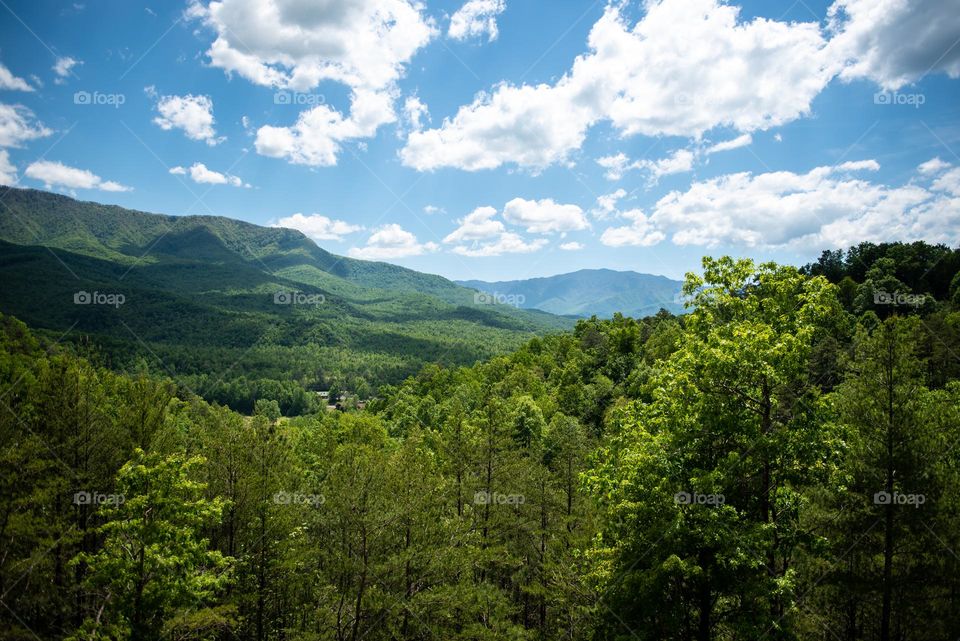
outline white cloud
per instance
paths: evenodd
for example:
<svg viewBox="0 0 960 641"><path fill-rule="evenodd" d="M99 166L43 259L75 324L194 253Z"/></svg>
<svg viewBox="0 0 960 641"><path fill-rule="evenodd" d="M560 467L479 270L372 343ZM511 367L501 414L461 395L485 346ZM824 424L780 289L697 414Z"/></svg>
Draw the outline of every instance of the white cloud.
<svg viewBox="0 0 960 641"><path fill-rule="evenodd" d="M183 130L186 136L193 140L203 141L210 145L216 145L224 139L217 137L214 127L213 102L209 97L204 95L196 96L189 94L185 96L162 96L156 106L160 114L152 121L166 131L176 128Z"/></svg>
<svg viewBox="0 0 960 641"><path fill-rule="evenodd" d="M566 251L576 251L584 249L584 244L577 242L573 241L565 243L559 245L559 249Z"/></svg>
<svg viewBox="0 0 960 641"><path fill-rule="evenodd" d="M348 253L352 257L368 260L379 260L392 259L420 255L438 250L438 245L432 242L420 243L414 234L405 230L398 224L388 224L378 229L369 237L365 246L351 248Z"/></svg>
<svg viewBox="0 0 960 641"><path fill-rule="evenodd" d="M187 16L202 19L217 35L207 53L213 66L238 74L258 85L283 87L304 91L314 88L323 80L334 80L355 89L363 87L377 89L392 85L402 74L404 65L435 35L435 27L422 14L423 5L407 0L219 0L204 7L195 2L188 10Z"/></svg>
<svg viewBox="0 0 960 641"><path fill-rule="evenodd" d="M877 171L881 168L877 160L869 159L868 160L854 161L848 161L836 166L836 169L840 171Z"/></svg>
<svg viewBox="0 0 960 641"><path fill-rule="evenodd" d="M25 80L14 75L7 67L0 63L0 89L33 92L34 88Z"/></svg>
<svg viewBox="0 0 960 641"><path fill-rule="evenodd" d="M654 227L647 216L639 208L620 213L621 217L630 221L630 225L608 228L603 232L600 239L602 244L613 247L632 246L654 246L666 238L665 234Z"/></svg>
<svg viewBox="0 0 960 641"><path fill-rule="evenodd" d="M521 198L514 198L504 206L503 215L504 219L511 223L524 227L526 231L533 233L543 233L564 232L587 229L589 224L582 210L579 206L571 204L559 204L551 199L533 200L528 200Z"/></svg>
<svg viewBox="0 0 960 641"><path fill-rule="evenodd" d="M943 72L954 78L960 77L960 49L957 45L957 38L960 33L960 9L955 0L837 0L828 10L831 30L836 33L830 43L831 55L848 63L840 74L843 79L869 78L889 90L894 90L932 72Z"/></svg>
<svg viewBox="0 0 960 641"><path fill-rule="evenodd" d="M315 213L308 216L301 213L296 213L291 216L280 219L273 227L280 227L298 230L315 241L326 240L340 241L346 235L363 230L362 226L354 225L341 220L335 220Z"/></svg>
<svg viewBox="0 0 960 641"><path fill-rule="evenodd" d="M939 177L931 186L934 190L947 192L954 196L960 196L960 168L954 168Z"/></svg>
<svg viewBox="0 0 960 641"><path fill-rule="evenodd" d="M492 219L498 213L494 207L482 206L477 208L458 222L460 226L444 238L444 243L458 243L466 241L476 241L498 236L506 231L502 222Z"/></svg>
<svg viewBox="0 0 960 641"><path fill-rule="evenodd" d="M59 57L52 68L56 75L55 84L64 84L67 78L72 74L72 70L75 66L82 65L84 62L76 60L71 57Z"/></svg>
<svg viewBox="0 0 960 641"><path fill-rule="evenodd" d="M648 171L650 175L650 181L655 183L661 176L687 172L692 170L695 157L694 153L685 149L675 150L670 156L655 161L645 160L636 161L633 166Z"/></svg>
<svg viewBox="0 0 960 641"><path fill-rule="evenodd" d="M939 157L935 157L919 165L917 169L920 174L928 175L929 174L935 174L951 166L950 164L942 160Z"/></svg>
<svg viewBox="0 0 960 641"><path fill-rule="evenodd" d="M676 135L696 138L721 124L746 133L783 124L809 113L811 102L836 73L836 66L823 51L826 43L816 23L785 23L760 18L741 22L738 9L715 0L666 0L648 3L646 15L631 28L616 5L610 6L589 33L589 52L577 58L569 72L554 84L520 85L501 84L488 93L482 93L437 128L411 134L401 154L404 163L422 171L448 166L469 170L493 168L509 162L536 170L568 159L569 154L580 147L590 126L608 119L621 135Z"/></svg>
<svg viewBox="0 0 960 641"><path fill-rule="evenodd" d="M404 115L408 125L412 131L421 131L424 120L430 121L429 111L426 105L416 96L411 96L405 99L404 108Z"/></svg>
<svg viewBox="0 0 960 641"><path fill-rule="evenodd" d="M16 168L9 159L9 154L7 150L0 150L0 185L7 185L11 186L17 184L18 180L17 172Z"/></svg>
<svg viewBox="0 0 960 641"><path fill-rule="evenodd" d="M230 174L221 173L207 168L204 163L196 162L188 170L183 167L177 166L170 169L169 173L176 175L184 175L188 173L194 182L202 184L228 184L237 187L251 188L250 184L246 183L238 177Z"/></svg>
<svg viewBox="0 0 960 641"><path fill-rule="evenodd" d="M26 142L51 135L53 131L47 128L40 123L35 121L33 112L27 108L20 105L11 105L0 103L0 147L20 147Z"/></svg>
<svg viewBox="0 0 960 641"><path fill-rule="evenodd" d="M849 171L875 170L879 164L869 160L815 168L804 174L782 171L753 175L747 172L727 175L692 184L685 192L674 191L657 201L649 220L659 230L670 233L674 244L711 246L729 244L751 247L790 247L800 249L847 246L862 241L917 240L955 244L960 238L960 202L949 181L937 181L929 189L913 182L899 187L893 187L850 176Z"/></svg>
<svg viewBox="0 0 960 641"><path fill-rule="evenodd" d="M621 188L609 194L602 195L597 198L597 206L591 212L594 218L601 220L605 219L617 212L617 202L626 196L627 192Z"/></svg>
<svg viewBox="0 0 960 641"><path fill-rule="evenodd" d="M709 154L732 150L752 144L752 136L749 134L743 134L733 139L719 142L707 148L704 153Z"/></svg>
<svg viewBox="0 0 960 641"><path fill-rule="evenodd" d="M430 204L423 207L423 211L428 215L432 215L440 213L446 213L446 209Z"/></svg>
<svg viewBox="0 0 960 641"><path fill-rule="evenodd" d="M504 232L491 242L481 243L475 243L469 247L461 245L453 248L452 252L469 257L484 257L497 256L507 253L531 253L541 249L548 243L546 239L540 238L527 242L518 234L511 232Z"/></svg>
<svg viewBox="0 0 960 641"><path fill-rule="evenodd" d="M43 182L47 188L60 187L86 189L98 189L103 191L118 192L130 191L131 188L112 181L105 181L90 171L68 166L59 162L42 160L30 164L24 172L26 176Z"/></svg>
<svg viewBox="0 0 960 641"><path fill-rule="evenodd" d="M447 35L451 38L457 40L465 40L469 38L487 36L488 43L494 41L498 36L497 16L507 8L504 0L468 0L461 8L452 15Z"/></svg>
<svg viewBox="0 0 960 641"><path fill-rule="evenodd" d="M379 126L396 120L392 104L397 92L395 86L410 58L437 33L431 20L423 16L421 3L407 0L218 0L204 6L195 0L187 9L186 17L201 20L217 34L207 53L213 66L237 74L258 85L308 91L327 79L350 87L352 104L348 118L324 104L302 112L294 126L262 126L257 134L257 151L265 155L285 158L294 163L321 166L335 165L341 141L373 136Z"/></svg>
<svg viewBox="0 0 960 641"><path fill-rule="evenodd" d="M326 105L319 105L301 113L296 123L290 127L263 126L258 130L255 144L258 154L285 159L292 163L314 166L335 166L343 142L374 136L379 126L396 120L392 105L394 95L390 92L361 89L353 93L350 115L346 119L340 113Z"/></svg>

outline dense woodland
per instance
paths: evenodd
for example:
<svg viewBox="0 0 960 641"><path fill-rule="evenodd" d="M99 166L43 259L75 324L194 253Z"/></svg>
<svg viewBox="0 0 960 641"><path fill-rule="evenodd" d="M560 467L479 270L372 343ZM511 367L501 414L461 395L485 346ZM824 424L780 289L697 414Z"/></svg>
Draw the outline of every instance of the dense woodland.
<svg viewBox="0 0 960 641"><path fill-rule="evenodd" d="M920 244L859 245L801 269L727 258L704 259L702 274L687 277L688 315L581 320L573 331L539 336L507 355L462 368L431 365L399 384L381 385L366 410L282 416L278 389L260 395L246 415L204 400L187 385L144 368L106 369L94 346L58 345L7 315L0 324L0 639L409 640L557 639L742 640L774 639L940 641L960 637L960 251Z"/></svg>

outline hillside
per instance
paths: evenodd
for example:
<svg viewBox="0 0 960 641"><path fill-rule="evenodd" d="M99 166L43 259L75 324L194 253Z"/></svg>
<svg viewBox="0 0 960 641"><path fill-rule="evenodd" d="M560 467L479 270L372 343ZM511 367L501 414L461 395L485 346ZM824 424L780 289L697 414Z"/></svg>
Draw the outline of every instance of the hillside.
<svg viewBox="0 0 960 641"><path fill-rule="evenodd" d="M571 321L548 314L515 309L511 306L475 304L473 291L443 278L384 263L356 260L328 253L298 231L264 227L223 217L157 215L77 200L43 191L4 189L0 193L0 275L6 284L0 293L0 310L71 341L90 334L114 367L130 367L145 360L150 369L172 376L210 398L247 410L264 389L240 377L269 380L314 389L335 385L370 394L380 384L402 380L429 361L464 365L514 348L531 336L570 327ZM121 295L121 304L74 304L77 292Z"/></svg>
<svg viewBox="0 0 960 641"><path fill-rule="evenodd" d="M675 313L682 313L684 308L678 297L682 283L662 276L607 269L585 269L574 272L548 277L509 281L489 282L475 280L458 281L460 284L508 301L516 301L520 308L537 309L559 315L575 317L589 317L593 315L607 319L617 312L630 316L641 317L654 314L662 308Z"/></svg>

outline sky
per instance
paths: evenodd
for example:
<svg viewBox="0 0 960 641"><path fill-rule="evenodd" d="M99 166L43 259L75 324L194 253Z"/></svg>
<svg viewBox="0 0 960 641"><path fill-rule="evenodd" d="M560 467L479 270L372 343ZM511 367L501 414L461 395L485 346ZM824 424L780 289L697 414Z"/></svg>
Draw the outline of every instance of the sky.
<svg viewBox="0 0 960 641"><path fill-rule="evenodd" d="M183 2L0 0L0 183L51 191L150 212L223 216L302 230L328 252L385 261L456 279L514 280L600 267L678 277L699 266L701 256L727 254L803 265L828 250L866 241L922 240L960 245L960 0L871 0L728 2L717 0L580 1L486 0L232 0Z"/></svg>

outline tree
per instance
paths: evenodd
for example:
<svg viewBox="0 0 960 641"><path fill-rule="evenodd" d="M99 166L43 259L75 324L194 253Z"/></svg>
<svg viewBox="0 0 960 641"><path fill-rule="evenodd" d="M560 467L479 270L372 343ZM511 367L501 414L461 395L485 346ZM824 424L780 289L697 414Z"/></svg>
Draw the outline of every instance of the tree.
<svg viewBox="0 0 960 641"><path fill-rule="evenodd" d="M230 559L211 549L202 534L204 528L219 522L223 501L203 498L204 485L191 479L194 470L204 462L202 458L187 459L178 455L162 458L137 449L132 460L123 466L119 472L115 494L104 511L105 522L98 531L105 540L100 550L93 554L81 553L74 563L85 563L90 571L85 585L95 602L93 611L73 636L74 640L116 639L155 640L163 637L166 626L188 613L200 611L228 584Z"/></svg>
<svg viewBox="0 0 960 641"><path fill-rule="evenodd" d="M607 631L626 628L654 639L695 638L704 641L720 635L786 637L795 579L791 561L805 537L799 522L805 489L820 479L828 462L833 437L822 427L817 389L807 379L808 364L815 339L844 318L833 287L823 277L807 278L793 268L742 260L704 258L704 277L688 275L683 292L695 300L695 311L688 317L681 349L673 353L651 384L651 405L632 405L619 415L611 446L592 481L595 492L609 497L607 552L612 558L608 589L618 614Z"/></svg>

